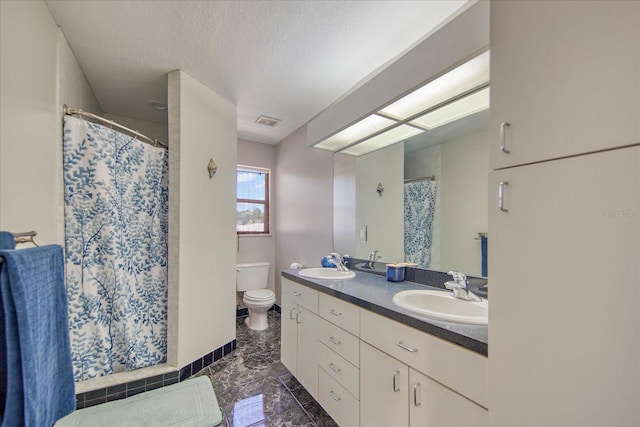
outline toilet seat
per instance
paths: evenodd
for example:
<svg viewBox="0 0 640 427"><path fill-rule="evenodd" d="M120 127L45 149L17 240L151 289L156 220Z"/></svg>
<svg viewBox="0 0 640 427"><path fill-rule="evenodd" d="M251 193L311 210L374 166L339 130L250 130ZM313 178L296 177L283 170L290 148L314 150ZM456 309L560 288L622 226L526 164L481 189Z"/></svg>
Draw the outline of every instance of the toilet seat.
<svg viewBox="0 0 640 427"><path fill-rule="evenodd" d="M244 300L257 301L255 302L265 301L269 300L275 297L275 295L271 290L267 289L256 289L252 290L249 290L244 293Z"/></svg>

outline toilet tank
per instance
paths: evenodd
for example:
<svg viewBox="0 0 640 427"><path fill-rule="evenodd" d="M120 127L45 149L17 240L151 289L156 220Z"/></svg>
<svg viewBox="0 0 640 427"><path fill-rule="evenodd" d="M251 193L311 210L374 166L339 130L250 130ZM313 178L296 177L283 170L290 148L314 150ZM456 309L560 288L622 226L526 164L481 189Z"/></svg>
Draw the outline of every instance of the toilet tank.
<svg viewBox="0 0 640 427"><path fill-rule="evenodd" d="M236 279L237 287L237 291L241 292L249 290L267 288L268 284L269 262L257 262L253 263L237 264L237 281Z"/></svg>

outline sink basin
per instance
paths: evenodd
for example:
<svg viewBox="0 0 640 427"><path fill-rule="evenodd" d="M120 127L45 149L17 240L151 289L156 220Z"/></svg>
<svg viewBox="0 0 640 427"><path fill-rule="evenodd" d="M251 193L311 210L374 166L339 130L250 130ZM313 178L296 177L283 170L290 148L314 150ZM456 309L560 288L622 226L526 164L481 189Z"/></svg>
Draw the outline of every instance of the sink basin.
<svg viewBox="0 0 640 427"><path fill-rule="evenodd" d="M354 271L345 272L339 271L334 268L308 268L298 271L299 275L303 277L315 279L332 280L343 280L352 279L356 275Z"/></svg>
<svg viewBox="0 0 640 427"><path fill-rule="evenodd" d="M459 299L452 296L447 292L443 291L423 290L407 290L396 293L392 300L395 304L416 314L427 317L443 320L473 324L488 324L488 301L483 299L481 302L472 302Z"/></svg>

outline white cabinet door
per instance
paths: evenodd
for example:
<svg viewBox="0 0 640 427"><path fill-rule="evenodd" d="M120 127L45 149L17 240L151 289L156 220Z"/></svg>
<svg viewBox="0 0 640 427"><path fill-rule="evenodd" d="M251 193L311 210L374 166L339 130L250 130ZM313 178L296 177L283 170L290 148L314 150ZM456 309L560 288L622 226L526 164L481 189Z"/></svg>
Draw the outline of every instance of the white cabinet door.
<svg viewBox="0 0 640 427"><path fill-rule="evenodd" d="M360 426L373 427L378 426L383 427L408 426L409 421L408 404L408 367L404 364L361 341L360 356L360 368L362 374L360 378Z"/></svg>
<svg viewBox="0 0 640 427"><path fill-rule="evenodd" d="M281 361L290 372L295 376L297 376L297 357L298 339L296 317L297 319L297 304L296 304L288 298L282 293L281 318Z"/></svg>
<svg viewBox="0 0 640 427"><path fill-rule="evenodd" d="M415 370L411 368L409 369L410 381L410 427L481 427L488 426L488 411L480 406Z"/></svg>
<svg viewBox="0 0 640 427"><path fill-rule="evenodd" d="M490 170L610 148L625 146L640 142L640 1L493 1L491 5L491 126ZM511 124L505 130L506 155L499 148L501 144L500 129L503 122Z"/></svg>
<svg viewBox="0 0 640 427"><path fill-rule="evenodd" d="M298 322L297 336L297 373L296 378L317 401L318 397L318 353L317 346L319 345L317 340L318 336L317 332L318 326L318 316L312 312L299 305L298 304L297 324Z"/></svg>
<svg viewBox="0 0 640 427"><path fill-rule="evenodd" d="M640 292L640 146L621 149L491 172L489 176L490 199L489 222L489 263L492 267L490 283L489 326L489 412L492 425L640 425L638 398L640 394ZM500 182L509 182L504 187L503 212L498 206L496 189Z"/></svg>

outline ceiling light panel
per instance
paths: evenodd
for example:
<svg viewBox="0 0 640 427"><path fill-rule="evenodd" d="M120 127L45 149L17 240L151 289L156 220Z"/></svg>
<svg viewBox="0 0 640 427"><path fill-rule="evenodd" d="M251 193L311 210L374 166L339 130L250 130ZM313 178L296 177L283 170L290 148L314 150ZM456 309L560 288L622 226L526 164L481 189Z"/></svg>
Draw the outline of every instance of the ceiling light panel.
<svg viewBox="0 0 640 427"><path fill-rule="evenodd" d="M313 146L313 147L335 152L349 145L374 133L382 130L395 124L395 121L374 114L365 118L327 139Z"/></svg>
<svg viewBox="0 0 640 427"><path fill-rule="evenodd" d="M365 140L355 145L340 151L341 154L346 154L355 156L359 156L388 146L423 132L423 130L407 125L401 125L371 138Z"/></svg>
<svg viewBox="0 0 640 427"><path fill-rule="evenodd" d="M416 114L434 107L439 104L482 85L488 84L490 75L489 68L489 50L434 80L379 111L400 120L404 120Z"/></svg>
<svg viewBox="0 0 640 427"><path fill-rule="evenodd" d="M483 89L428 113L413 120L410 123L421 127L428 130L453 122L469 115L485 110L489 108L489 87Z"/></svg>

